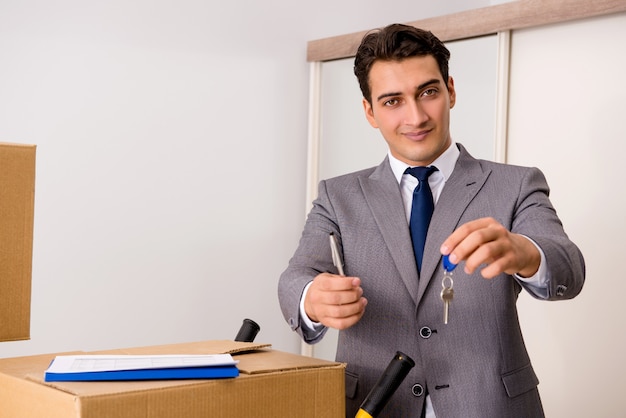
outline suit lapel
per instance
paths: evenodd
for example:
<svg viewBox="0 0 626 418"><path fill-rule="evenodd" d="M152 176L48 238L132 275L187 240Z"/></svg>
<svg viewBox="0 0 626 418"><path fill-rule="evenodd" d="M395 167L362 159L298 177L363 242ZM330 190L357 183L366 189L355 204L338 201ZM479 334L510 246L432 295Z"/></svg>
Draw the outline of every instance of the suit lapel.
<svg viewBox="0 0 626 418"><path fill-rule="evenodd" d="M443 242L459 225L460 220L467 207L480 191L490 174L490 171L484 171L479 161L474 158L466 151L464 147L458 144L461 152L453 172L444 187L437 202L430 225L425 245L423 266L419 283L418 302L425 292L429 282L435 275L441 260L440 247Z"/></svg>
<svg viewBox="0 0 626 418"><path fill-rule="evenodd" d="M415 259L411 243L411 239L398 183L393 174L387 158L382 162L369 177L360 178L361 186L365 199L382 235L386 245L405 285L412 298L417 302L418 288L417 271Z"/></svg>
<svg viewBox="0 0 626 418"><path fill-rule="evenodd" d="M405 286L417 305L425 292L429 282L435 275L436 269L440 264L441 257L439 249L444 240L457 228L460 220L467 207L479 192L490 175L490 171L483 171L481 164L468 153L462 145L458 144L461 152L453 173L444 186L434 210L425 245L423 265L419 280L408 226L398 183L393 174L387 158L378 166L370 176L359 179L365 199L382 235L388 249Z"/></svg>

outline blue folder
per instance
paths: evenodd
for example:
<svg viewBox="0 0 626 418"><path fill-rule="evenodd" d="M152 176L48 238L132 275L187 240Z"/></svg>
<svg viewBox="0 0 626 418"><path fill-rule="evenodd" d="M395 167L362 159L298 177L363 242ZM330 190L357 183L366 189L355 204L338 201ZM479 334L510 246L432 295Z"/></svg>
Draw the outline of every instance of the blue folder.
<svg viewBox="0 0 626 418"><path fill-rule="evenodd" d="M195 367L171 368L106 371L71 373L54 373L46 372L43 379L47 382L72 381L119 381L142 380L163 380L186 379L217 379L238 377L239 371L236 366L216 366L204 367Z"/></svg>

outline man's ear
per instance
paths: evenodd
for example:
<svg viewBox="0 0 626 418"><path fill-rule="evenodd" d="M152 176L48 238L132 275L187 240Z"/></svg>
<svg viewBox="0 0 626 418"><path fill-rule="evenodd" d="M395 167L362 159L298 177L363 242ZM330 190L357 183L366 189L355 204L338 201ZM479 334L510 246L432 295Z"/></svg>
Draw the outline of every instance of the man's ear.
<svg viewBox="0 0 626 418"><path fill-rule="evenodd" d="M365 114L366 117L369 123L372 127L377 129L378 125L374 117L372 105L371 104L367 99L363 98L362 101Z"/></svg>
<svg viewBox="0 0 626 418"><path fill-rule="evenodd" d="M450 108L451 110L454 106L456 102L456 91L454 87L454 81L452 77L449 77L447 85L448 90L450 99Z"/></svg>

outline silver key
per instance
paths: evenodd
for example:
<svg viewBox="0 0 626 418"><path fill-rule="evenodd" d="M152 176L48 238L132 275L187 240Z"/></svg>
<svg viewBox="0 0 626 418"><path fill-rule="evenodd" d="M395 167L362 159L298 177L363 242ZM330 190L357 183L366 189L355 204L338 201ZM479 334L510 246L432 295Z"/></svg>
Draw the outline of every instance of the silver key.
<svg viewBox="0 0 626 418"><path fill-rule="evenodd" d="M449 306L454 296L453 281L451 276L451 272L446 271L443 278L442 283L441 299L442 299L444 306L444 324L448 324L449 310Z"/></svg>

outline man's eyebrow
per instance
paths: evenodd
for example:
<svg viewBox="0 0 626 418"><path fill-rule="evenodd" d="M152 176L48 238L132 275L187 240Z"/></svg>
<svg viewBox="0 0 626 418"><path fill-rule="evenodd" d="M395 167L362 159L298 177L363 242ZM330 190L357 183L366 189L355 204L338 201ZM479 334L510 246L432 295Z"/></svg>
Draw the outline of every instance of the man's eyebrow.
<svg viewBox="0 0 626 418"><path fill-rule="evenodd" d="M382 99L390 97L399 96L403 94L399 92L388 92L390 93L385 93L380 95L377 97L377 101L379 101Z"/></svg>
<svg viewBox="0 0 626 418"><path fill-rule="evenodd" d="M429 86L436 84L440 84L442 80L435 78L430 80L429 80L419 85L416 90L419 91ZM400 92L390 92L388 93L384 93L382 94L377 97L377 101L381 101L379 100L389 97L400 96L403 94Z"/></svg>
<svg viewBox="0 0 626 418"><path fill-rule="evenodd" d="M421 90L431 85L437 84L441 84L441 80L437 78L434 78L418 86L417 91Z"/></svg>

